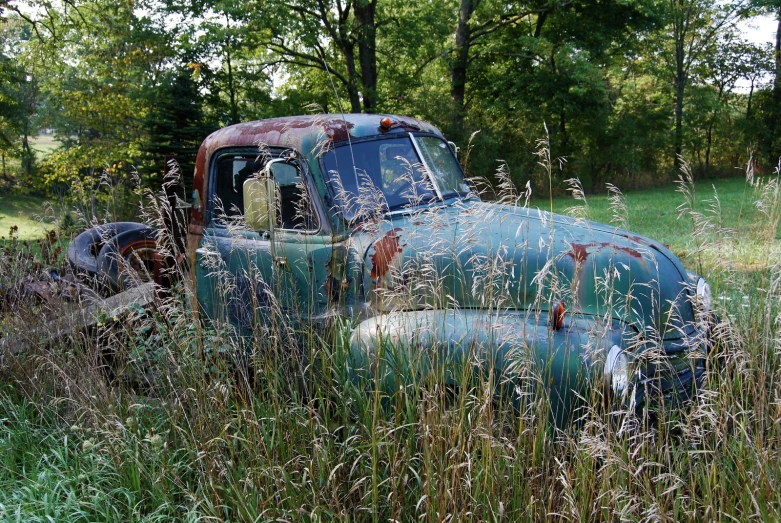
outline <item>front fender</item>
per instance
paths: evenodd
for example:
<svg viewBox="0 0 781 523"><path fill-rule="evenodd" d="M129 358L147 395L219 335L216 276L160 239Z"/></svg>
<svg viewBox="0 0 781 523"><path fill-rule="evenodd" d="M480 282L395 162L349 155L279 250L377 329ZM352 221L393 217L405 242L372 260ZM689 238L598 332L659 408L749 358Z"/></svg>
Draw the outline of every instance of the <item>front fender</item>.
<svg viewBox="0 0 781 523"><path fill-rule="evenodd" d="M350 340L351 372L356 379L378 381L381 388L389 395L401 387L414 386L432 378L451 384L460 384L472 377L490 377L496 394L509 390L517 407L522 408L522 396L535 393L542 388L549 390L552 409L557 421L568 419L579 396L594 382L601 379L607 349L615 344L622 346L628 328L614 321L606 323L594 317L576 315L568 317L560 330L549 328L549 315L545 312L465 310L426 310L422 311L401 311L375 316L360 323L353 332Z"/></svg>

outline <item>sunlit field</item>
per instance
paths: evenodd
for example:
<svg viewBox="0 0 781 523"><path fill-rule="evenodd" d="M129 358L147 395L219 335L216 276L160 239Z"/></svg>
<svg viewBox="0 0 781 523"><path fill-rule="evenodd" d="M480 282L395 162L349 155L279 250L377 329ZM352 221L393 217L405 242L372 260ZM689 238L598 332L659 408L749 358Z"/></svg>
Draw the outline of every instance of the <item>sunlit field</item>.
<svg viewBox="0 0 781 523"><path fill-rule="evenodd" d="M44 237L47 230L54 228L51 208L45 204L46 200L38 197L15 194L0 194L0 236L10 239L12 227L16 227L12 235L24 240L30 240Z"/></svg>

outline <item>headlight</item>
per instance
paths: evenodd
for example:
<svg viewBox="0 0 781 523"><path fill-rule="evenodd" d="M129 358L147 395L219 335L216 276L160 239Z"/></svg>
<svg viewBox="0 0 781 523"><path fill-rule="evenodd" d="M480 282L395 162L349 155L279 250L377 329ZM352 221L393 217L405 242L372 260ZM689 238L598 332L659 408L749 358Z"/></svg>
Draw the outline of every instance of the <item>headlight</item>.
<svg viewBox="0 0 781 523"><path fill-rule="evenodd" d="M701 312L710 312L712 305L712 296L709 284L701 277L697 281L697 285L696 292L698 303Z"/></svg>
<svg viewBox="0 0 781 523"><path fill-rule="evenodd" d="M607 355L605 365L603 378L606 391L617 396L622 396L627 389L629 378L629 367L627 355L618 345L613 345Z"/></svg>

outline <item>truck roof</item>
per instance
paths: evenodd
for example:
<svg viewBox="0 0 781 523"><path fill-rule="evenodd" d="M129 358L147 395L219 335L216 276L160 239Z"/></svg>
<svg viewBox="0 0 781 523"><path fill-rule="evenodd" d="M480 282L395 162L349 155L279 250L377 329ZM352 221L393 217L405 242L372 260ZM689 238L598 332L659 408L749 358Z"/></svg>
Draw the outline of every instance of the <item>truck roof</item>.
<svg viewBox="0 0 781 523"><path fill-rule="evenodd" d="M206 148L211 151L228 146L262 145L298 148L303 144L301 139L322 133L323 137L334 143L380 134L388 131L380 128L380 123L383 118L390 118L393 130L399 128L441 134L436 128L428 123L411 117L381 114L316 114L275 118L242 123L226 127L209 135L203 143L201 149Z"/></svg>
<svg viewBox="0 0 781 523"><path fill-rule="evenodd" d="M302 149L316 143L335 144L365 137L379 135L399 129L431 133L441 135L440 131L431 124L411 117L385 114L376 114L350 113L348 114L318 114L283 117L240 123L223 128L209 135L200 146L196 161L194 177L194 188L199 190L201 199L205 198L205 187L206 171L210 158L215 151L229 147L265 146L293 148L306 155L310 152ZM391 122L390 129L384 129L379 125L384 118L389 118ZM193 217L196 222L202 222L202 217L200 211L194 211Z"/></svg>

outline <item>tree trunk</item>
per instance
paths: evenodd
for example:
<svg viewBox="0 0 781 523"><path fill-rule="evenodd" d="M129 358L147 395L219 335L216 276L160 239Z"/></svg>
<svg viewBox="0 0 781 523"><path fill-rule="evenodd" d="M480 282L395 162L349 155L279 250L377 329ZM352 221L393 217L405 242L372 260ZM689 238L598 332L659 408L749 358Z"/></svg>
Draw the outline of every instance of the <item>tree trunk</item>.
<svg viewBox="0 0 781 523"><path fill-rule="evenodd" d="M710 165L710 157L712 142L713 121L711 121L708 126L706 132L706 139L705 158L704 169L703 173L706 177L709 173Z"/></svg>
<svg viewBox="0 0 781 523"><path fill-rule="evenodd" d="M706 177L710 172L710 155L712 147L713 131L717 117L718 117L721 100L723 99L724 87L720 85L719 90L716 107L713 112L707 126L706 135L705 163L704 174Z"/></svg>
<svg viewBox="0 0 781 523"><path fill-rule="evenodd" d="M539 38L544 25L548 15L548 11L544 11L539 13L537 19L535 27L534 38Z"/></svg>
<svg viewBox="0 0 781 523"><path fill-rule="evenodd" d="M568 142L568 138L566 120L566 111L562 108L559 115L560 120L559 123L559 130L561 134L560 145L561 150L560 153L566 156L567 152Z"/></svg>
<svg viewBox="0 0 781 523"><path fill-rule="evenodd" d="M686 80L686 73L684 67L684 43L682 39L676 38L675 46L676 56L676 71L674 83L675 93L675 120L674 151L675 155L674 162L676 169L676 174L681 165L681 156L683 153L683 129L682 125L684 110L684 100Z"/></svg>
<svg viewBox="0 0 781 523"><path fill-rule="evenodd" d="M455 44L454 55L451 67L451 98L453 106L452 120L453 132L458 139L462 137L464 128L465 106L465 91L470 45L470 29L469 22L477 4L476 0L460 0L457 25L455 35Z"/></svg>
<svg viewBox="0 0 781 523"><path fill-rule="evenodd" d="M239 123L238 109L237 105L233 74L230 49L230 45L229 42L226 46L226 60L228 72L228 90L230 109L230 123L233 124Z"/></svg>
<svg viewBox="0 0 781 523"><path fill-rule="evenodd" d="M230 35L227 40L225 48L228 73L228 90L230 106L230 123L233 124L239 123L239 119L235 88L234 82L233 71L230 48L231 44ZM229 31L230 29L230 19L226 13L226 24Z"/></svg>
<svg viewBox="0 0 781 523"><path fill-rule="evenodd" d="M361 105L360 94L358 88L358 76L355 62L354 51L354 44L347 41L343 41L340 46L344 54L347 72L348 83L347 88L351 106L351 113L361 113Z"/></svg>
<svg viewBox="0 0 781 523"><path fill-rule="evenodd" d="M377 0L354 0L353 8L358 30L358 45L363 97L363 112L372 113L376 111L377 99L376 100L377 76L376 41L376 26L375 17Z"/></svg>
<svg viewBox="0 0 781 523"><path fill-rule="evenodd" d="M779 161L779 152L776 146L777 138L779 134L779 125L778 121L781 116L781 7L777 13L778 24L775 42L775 50L774 57L775 73L773 85L773 96L772 125L770 130L769 159L770 165L777 165Z"/></svg>
<svg viewBox="0 0 781 523"><path fill-rule="evenodd" d="M26 123L25 125L22 143L22 164L23 172L26 176L29 182L32 176L33 172L33 154L29 143L28 128Z"/></svg>
<svg viewBox="0 0 781 523"><path fill-rule="evenodd" d="M779 73L781 73L781 7L777 14L777 19L778 23L775 44L774 62L775 68L775 74L773 87L774 91L774 95L781 91L781 78L779 78Z"/></svg>

